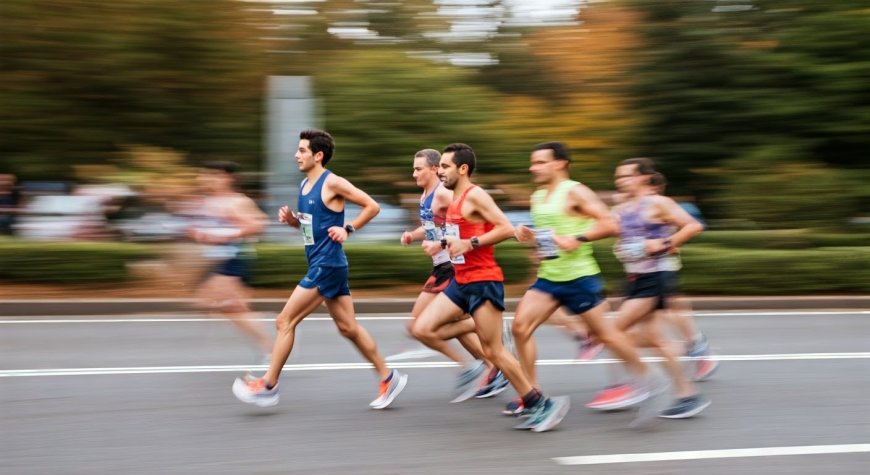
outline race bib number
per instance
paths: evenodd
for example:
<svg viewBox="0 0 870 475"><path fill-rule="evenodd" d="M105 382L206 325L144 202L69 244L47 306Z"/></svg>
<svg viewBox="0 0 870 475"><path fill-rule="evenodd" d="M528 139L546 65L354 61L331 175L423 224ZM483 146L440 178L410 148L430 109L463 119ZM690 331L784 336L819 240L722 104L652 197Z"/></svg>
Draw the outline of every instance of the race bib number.
<svg viewBox="0 0 870 475"><path fill-rule="evenodd" d="M314 245L313 218L311 214L305 213L297 213L296 217L300 224L300 229L302 233L303 238L303 242L305 246Z"/></svg>
<svg viewBox="0 0 870 475"><path fill-rule="evenodd" d="M445 238L446 237L452 236L458 239L460 238L459 227L457 224L446 224L444 231ZM463 255L459 255L451 259L452 264L465 264L465 260Z"/></svg>
<svg viewBox="0 0 870 475"><path fill-rule="evenodd" d="M437 234L437 229L434 222L430 220L423 220L422 224L424 232L424 240L429 241L435 241L440 239Z"/></svg>
<svg viewBox="0 0 870 475"><path fill-rule="evenodd" d="M546 260L558 258L558 248L554 240L554 235L552 229L534 229L534 233L536 238L537 251L540 258Z"/></svg>

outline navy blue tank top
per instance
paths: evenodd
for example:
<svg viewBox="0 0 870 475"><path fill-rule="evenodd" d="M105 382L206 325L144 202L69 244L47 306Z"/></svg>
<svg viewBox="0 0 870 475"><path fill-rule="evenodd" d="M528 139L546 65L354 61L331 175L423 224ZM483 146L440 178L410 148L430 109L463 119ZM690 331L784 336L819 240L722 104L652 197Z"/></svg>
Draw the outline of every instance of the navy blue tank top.
<svg viewBox="0 0 870 475"><path fill-rule="evenodd" d="M303 236L307 260L310 267L320 266L325 267L347 267L348 263L342 245L332 240L328 234L328 229L334 226L343 227L345 217L344 210L337 212L330 209L323 203L321 196L323 185L330 171L326 170L307 194L303 194L303 189L308 179L303 180L299 187L297 208L299 212L297 216Z"/></svg>

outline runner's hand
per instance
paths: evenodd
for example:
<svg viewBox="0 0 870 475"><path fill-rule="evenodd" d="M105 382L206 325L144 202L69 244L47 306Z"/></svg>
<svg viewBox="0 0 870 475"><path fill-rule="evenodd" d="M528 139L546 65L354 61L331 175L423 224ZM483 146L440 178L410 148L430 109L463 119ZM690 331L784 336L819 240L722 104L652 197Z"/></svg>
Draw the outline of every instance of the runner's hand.
<svg viewBox="0 0 870 475"><path fill-rule="evenodd" d="M434 256L438 254L442 250L441 246L440 241L423 241L421 245L422 248L425 253L430 256Z"/></svg>
<svg viewBox="0 0 870 475"><path fill-rule="evenodd" d="M516 239L520 242L527 243L533 243L535 240L534 232L526 226L521 224L515 228L515 235Z"/></svg>
<svg viewBox="0 0 870 475"><path fill-rule="evenodd" d="M454 236L446 236L447 242L447 248L449 252L451 259L455 258L471 250L472 246L470 240L460 239Z"/></svg>
<svg viewBox="0 0 870 475"><path fill-rule="evenodd" d="M348 236L347 230L343 227L339 226L333 226L328 229L328 236L335 242L340 244L347 240Z"/></svg>
<svg viewBox="0 0 870 475"><path fill-rule="evenodd" d="M278 222L285 223L294 228L299 228L300 224L294 213L290 210L288 206L284 206L279 209L278 216Z"/></svg>
<svg viewBox="0 0 870 475"><path fill-rule="evenodd" d="M408 246L412 241L413 243L413 234L408 231L404 231L400 239L400 241L403 246Z"/></svg>
<svg viewBox="0 0 870 475"><path fill-rule="evenodd" d="M564 251L569 252L575 250L580 247L583 243L579 241L573 236L559 236L554 234L553 239L557 246Z"/></svg>

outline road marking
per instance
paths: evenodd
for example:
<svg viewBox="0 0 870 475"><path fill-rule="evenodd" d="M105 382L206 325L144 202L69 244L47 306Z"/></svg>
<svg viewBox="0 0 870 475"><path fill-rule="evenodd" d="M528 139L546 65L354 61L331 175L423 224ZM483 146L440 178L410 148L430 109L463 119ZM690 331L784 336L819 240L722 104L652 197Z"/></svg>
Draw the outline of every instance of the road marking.
<svg viewBox="0 0 870 475"><path fill-rule="evenodd" d="M198 365L192 366L109 367L80 368L18 369L0 370L0 378L13 377L76 376L91 375L159 374L180 373L201 373L263 371L268 370L268 365ZM749 355L718 355L713 358L719 361L744 362L765 361L825 360L870 359L870 352L856 352L852 353L767 354ZM317 363L313 364L295 364L285 365L284 371L323 371L369 369L373 367L370 363ZM622 363L620 360L607 358L589 361L583 361L571 359L557 359L537 360L537 366L578 366ZM431 362L413 361L391 363L390 366L399 369L449 368L459 366L453 362ZM662 361L661 357L644 357L645 362L655 362ZM684 357L684 361L695 359Z"/></svg>
<svg viewBox="0 0 870 475"><path fill-rule="evenodd" d="M870 444L844 444L840 445L827 445L753 448L690 451L601 455L562 457L557 457L553 459L558 465L586 465L670 461L754 457L800 455L833 454L870 452Z"/></svg>
<svg viewBox="0 0 870 475"><path fill-rule="evenodd" d="M71 315L64 318L59 318L55 315L46 315L44 316L0 316L0 324L34 324L93 323L188 323L211 322L225 322L230 320L225 318L193 317L145 317L113 318L84 318L88 315ZM841 316L870 315L870 311L823 311L811 312L789 311L775 312L751 312L735 311L733 312L695 312L694 315L700 317L768 316ZM368 314L360 314L356 317L358 321L399 320L410 320L409 313L380 313L375 316L368 316ZM316 313L303 321L324 321L333 322L332 318L321 313ZM252 318L251 321L274 322L275 316L264 318ZM513 313L506 311L504 320L513 320ZM182 312L175 315L184 315Z"/></svg>

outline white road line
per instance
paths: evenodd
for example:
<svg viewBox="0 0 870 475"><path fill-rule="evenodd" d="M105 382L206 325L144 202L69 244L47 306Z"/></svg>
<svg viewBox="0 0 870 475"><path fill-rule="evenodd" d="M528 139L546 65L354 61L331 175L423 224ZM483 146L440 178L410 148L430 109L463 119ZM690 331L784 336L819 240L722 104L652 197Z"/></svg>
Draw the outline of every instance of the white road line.
<svg viewBox="0 0 870 475"><path fill-rule="evenodd" d="M825 454L862 453L870 452L870 444L844 444L840 445L829 445L751 448L690 451L602 455L562 457L557 457L553 459L558 465L584 465L671 461L731 458Z"/></svg>
<svg viewBox="0 0 870 475"><path fill-rule="evenodd" d="M268 369L267 365L198 365L194 366L109 367L77 368L21 369L0 370L0 378L19 377L70 376L95 375L156 374L183 373L205 373L228 372L259 371ZM743 362L766 361L824 360L870 359L870 352L860 352L856 353L824 353L790 354L730 355L718 355L714 358L720 361ZM370 369L373 367L368 363L317 363L313 364L295 364L285 365L284 371L324 371ZM587 361L569 359L537 360L538 366L574 366L612 364L621 362L615 359L602 359ZM413 361L391 363L390 367L409 369L442 368L457 367L455 362L427 362ZM662 361L657 356L642 359L648 362ZM685 361L694 358L680 358Z"/></svg>
<svg viewBox="0 0 870 475"><path fill-rule="evenodd" d="M177 323L222 322L229 321L224 318L192 317L175 318L171 317L152 317L106 318L84 318L88 315L71 315L64 318L56 318L55 314L44 316L0 316L0 324L34 324L93 323ZM870 311L827 311L805 312L798 311L790 312L751 312L735 311L733 312L696 312L694 316L705 317L763 316L841 316L870 315ZM407 313L380 313L375 316L364 314L357 315L357 320L361 321L396 320L409 320L411 316ZM321 314L315 314L305 319L305 321L325 321L332 322L331 317ZM269 322L274 322L275 316L264 318L253 318L252 321ZM505 312L505 320L513 320L513 313Z"/></svg>

